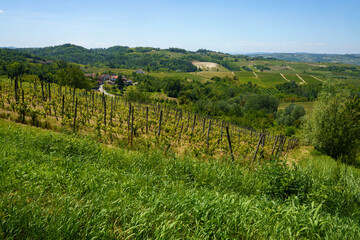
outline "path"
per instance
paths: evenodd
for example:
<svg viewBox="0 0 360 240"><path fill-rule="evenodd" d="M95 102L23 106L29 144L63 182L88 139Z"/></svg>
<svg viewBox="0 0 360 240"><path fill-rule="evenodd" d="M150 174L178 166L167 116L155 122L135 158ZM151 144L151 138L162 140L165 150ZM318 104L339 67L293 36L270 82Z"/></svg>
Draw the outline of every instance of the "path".
<svg viewBox="0 0 360 240"><path fill-rule="evenodd" d="M103 85L105 84L101 84L99 88L99 90L100 92L105 94L106 95L111 97L115 97L115 95L108 93L103 89Z"/></svg>
<svg viewBox="0 0 360 240"><path fill-rule="evenodd" d="M283 77L282 78L289 82L291 81L289 80L281 73L279 74Z"/></svg>
<svg viewBox="0 0 360 240"><path fill-rule="evenodd" d="M255 78L259 78L257 74L254 72L252 73L257 77Z"/></svg>
<svg viewBox="0 0 360 240"><path fill-rule="evenodd" d="M319 81L323 83L327 83L325 81L318 78L312 75L310 75L310 76Z"/></svg>
<svg viewBox="0 0 360 240"><path fill-rule="evenodd" d="M303 78L298 75L300 74L296 74L296 75L302 82L302 84L307 84L307 83L306 80L305 82Z"/></svg>

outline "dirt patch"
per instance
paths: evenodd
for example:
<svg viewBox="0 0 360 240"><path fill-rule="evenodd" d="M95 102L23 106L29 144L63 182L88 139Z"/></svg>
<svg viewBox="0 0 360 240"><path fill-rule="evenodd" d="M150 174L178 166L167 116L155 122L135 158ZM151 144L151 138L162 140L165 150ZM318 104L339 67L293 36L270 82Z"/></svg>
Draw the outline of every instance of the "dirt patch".
<svg viewBox="0 0 360 240"><path fill-rule="evenodd" d="M192 64L199 68L203 70L209 70L218 69L219 65L217 63L209 62L205 62L193 61Z"/></svg>

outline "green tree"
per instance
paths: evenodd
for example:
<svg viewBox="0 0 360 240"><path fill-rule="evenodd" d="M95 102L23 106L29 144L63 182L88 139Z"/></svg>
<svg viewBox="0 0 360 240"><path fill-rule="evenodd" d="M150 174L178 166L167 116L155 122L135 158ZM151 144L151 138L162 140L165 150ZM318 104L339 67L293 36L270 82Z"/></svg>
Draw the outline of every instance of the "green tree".
<svg viewBox="0 0 360 240"><path fill-rule="evenodd" d="M305 110L303 106L292 103L280 114L278 114L277 120L279 124L284 125L291 126L295 126L293 125L299 126L299 121L296 120L298 120L303 116L305 115Z"/></svg>
<svg viewBox="0 0 360 240"><path fill-rule="evenodd" d="M312 114L308 117L305 130L310 141L316 149L336 159L340 159L345 162L353 164L356 163L356 156L359 152L360 147L359 143L360 137L360 99L357 97L352 97L349 90L346 89L343 85L337 84L330 84L325 86L323 91L320 95L318 100L315 104Z"/></svg>
<svg viewBox="0 0 360 240"><path fill-rule="evenodd" d="M118 77L115 82L120 90L122 90L123 89L125 84L124 83L122 77L123 77L122 74L119 74Z"/></svg>
<svg viewBox="0 0 360 240"><path fill-rule="evenodd" d="M178 97L179 94L181 90L181 84L180 79L176 78L164 78L165 83L164 90L169 97Z"/></svg>
<svg viewBox="0 0 360 240"><path fill-rule="evenodd" d="M245 100L244 111L247 111L251 109L258 110L260 110L264 112L269 114L273 114L277 112L277 107L278 109L279 102L278 98L275 97L270 95L260 94L258 95L249 95Z"/></svg>
<svg viewBox="0 0 360 240"><path fill-rule="evenodd" d="M63 69L59 70L58 76L59 76L61 85L66 85L70 86L74 88L79 88L90 89L91 87L90 81L85 77L83 72L79 67L71 65L70 65ZM39 77L41 80L40 76Z"/></svg>
<svg viewBox="0 0 360 240"><path fill-rule="evenodd" d="M133 86L128 86L130 87L127 87L123 95L124 99L128 101L146 102L149 102L149 98L148 95L140 91L137 87Z"/></svg>

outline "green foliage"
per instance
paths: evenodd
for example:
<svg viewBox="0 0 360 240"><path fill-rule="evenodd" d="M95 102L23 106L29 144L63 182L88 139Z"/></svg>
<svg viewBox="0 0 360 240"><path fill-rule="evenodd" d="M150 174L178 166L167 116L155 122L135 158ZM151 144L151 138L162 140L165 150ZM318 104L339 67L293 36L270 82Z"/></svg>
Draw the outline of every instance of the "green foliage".
<svg viewBox="0 0 360 240"><path fill-rule="evenodd" d="M143 102L149 102L149 97L146 93L142 92L135 86L128 86L125 90L123 94L124 99L128 101L132 101Z"/></svg>
<svg viewBox="0 0 360 240"><path fill-rule="evenodd" d="M314 109L308 119L306 129L309 139L317 150L330 156L336 159L341 159L349 163L356 164L356 156L359 151L360 129L360 102L359 98L353 98L347 89L343 85L329 84L324 87L324 89L314 107Z"/></svg>
<svg viewBox="0 0 360 240"><path fill-rule="evenodd" d="M64 69L61 69L59 74L60 76L60 84L62 85L66 85L70 86L74 88L78 88L90 90L90 84L89 80L85 78L83 71L79 68L71 65Z"/></svg>
<svg viewBox="0 0 360 240"><path fill-rule="evenodd" d="M300 85L298 84L294 81L289 81L291 82L286 82L281 84L277 84L276 87L280 92L287 94L291 94L307 98L307 100L313 100L317 98L318 94L321 90L322 85L320 84L312 84Z"/></svg>
<svg viewBox="0 0 360 240"><path fill-rule="evenodd" d="M285 161L277 160L272 160L270 163L265 165L259 173L264 182L262 186L262 191L272 197L276 198L285 199L295 194L300 200L305 200L305 199L311 188L311 181L308 176L302 173L296 165L293 165L291 169L287 165Z"/></svg>
<svg viewBox="0 0 360 240"><path fill-rule="evenodd" d="M259 94L257 95L249 95L245 100L244 111L247 111L251 109L264 111L265 113L274 114L277 112L278 104L279 106L279 101L276 97L269 95Z"/></svg>
<svg viewBox="0 0 360 240"><path fill-rule="evenodd" d="M176 78L164 78L163 80L165 81L164 90L166 94L170 97L178 97L179 94L181 90L181 86L180 79Z"/></svg>
<svg viewBox="0 0 360 240"><path fill-rule="evenodd" d="M304 106L291 103L293 104L288 105L285 110L279 114L278 115L277 119L276 119L279 124L284 125L291 126L295 126L299 127L300 123L299 119L305 115L305 110Z"/></svg>

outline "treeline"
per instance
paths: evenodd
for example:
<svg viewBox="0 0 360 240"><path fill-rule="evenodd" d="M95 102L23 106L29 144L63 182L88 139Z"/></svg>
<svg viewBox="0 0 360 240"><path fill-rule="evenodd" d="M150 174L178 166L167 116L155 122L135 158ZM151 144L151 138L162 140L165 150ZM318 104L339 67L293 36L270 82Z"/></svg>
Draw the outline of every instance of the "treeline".
<svg viewBox="0 0 360 240"><path fill-rule="evenodd" d="M86 89L90 89L97 86L97 83L93 80L86 79L83 72L78 66L62 60L58 60L54 62L42 62L43 59L37 57L29 54L25 54L14 50L8 50L0 49L1 53L5 53L4 55L0 55L0 76L6 76L11 79L21 83L23 81L45 84L43 83L57 83L64 86L65 85L75 88Z"/></svg>
<svg viewBox="0 0 360 240"><path fill-rule="evenodd" d="M238 58L246 58L243 56L235 56L227 54L215 52L208 50L199 50L195 52L188 51L184 49L178 48L163 49L147 47L138 47L132 48L124 46L116 46L105 49L101 48L95 49L86 49L86 48L70 44L66 44L58 46L41 48L24 48L18 50L29 54L33 54L47 59L58 60L63 60L80 64L96 66L107 66L112 68L143 69L149 71L170 71L193 72L198 69L192 63L192 61L205 61L217 63L232 71L241 71L241 68L232 62L236 62Z"/></svg>

